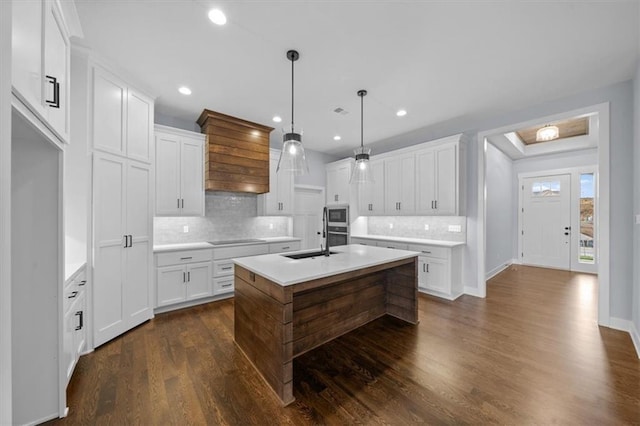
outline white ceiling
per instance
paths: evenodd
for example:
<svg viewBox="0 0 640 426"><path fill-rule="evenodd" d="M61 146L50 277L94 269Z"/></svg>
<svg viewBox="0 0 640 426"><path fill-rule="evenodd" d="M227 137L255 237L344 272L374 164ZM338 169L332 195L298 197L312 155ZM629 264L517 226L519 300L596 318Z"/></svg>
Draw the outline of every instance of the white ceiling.
<svg viewBox="0 0 640 426"><path fill-rule="evenodd" d="M475 1L313 1L291 0L268 1L148 0L75 0L87 45L145 84L157 96L156 109L163 114L194 122L205 108L275 127L271 141L281 139L281 130L290 120L290 63L285 56L287 49L298 49L301 58L295 63L296 91L295 116L296 129L302 129L305 147L334 155L358 146L360 139L360 117L358 89L367 89L369 93L364 99L364 139L367 144L450 119L481 113L501 113L632 78L638 54L638 3L634 1L565 2ZM229 18L226 26L215 26L206 18L209 8L221 8ZM194 93L187 97L176 92L181 84L190 87ZM399 108L406 108L409 115L399 119L394 113ZM272 123L271 118L276 114L283 116L283 124ZM332 111L339 106L351 113L341 116ZM333 141L334 134L342 135L342 141Z"/></svg>

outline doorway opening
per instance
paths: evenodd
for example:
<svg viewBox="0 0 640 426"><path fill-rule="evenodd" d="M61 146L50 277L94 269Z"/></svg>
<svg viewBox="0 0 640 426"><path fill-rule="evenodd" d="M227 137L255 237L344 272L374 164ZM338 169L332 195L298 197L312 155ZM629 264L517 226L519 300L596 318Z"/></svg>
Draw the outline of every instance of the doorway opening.
<svg viewBox="0 0 640 426"><path fill-rule="evenodd" d="M294 192L293 236L301 239L301 249L320 248L322 225L322 212L324 205L325 195L323 187L310 186L304 185L295 185Z"/></svg>

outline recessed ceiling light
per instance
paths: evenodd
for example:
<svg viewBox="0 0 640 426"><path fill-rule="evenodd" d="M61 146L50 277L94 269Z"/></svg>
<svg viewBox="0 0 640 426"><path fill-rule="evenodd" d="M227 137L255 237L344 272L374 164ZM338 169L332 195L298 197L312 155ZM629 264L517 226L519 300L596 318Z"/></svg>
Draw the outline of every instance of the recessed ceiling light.
<svg viewBox="0 0 640 426"><path fill-rule="evenodd" d="M227 20L227 19L225 15L221 10L217 9L213 9L209 11L208 16L211 21L215 24L218 25L222 25L226 24Z"/></svg>
<svg viewBox="0 0 640 426"><path fill-rule="evenodd" d="M282 121L282 118L279 116L274 116L272 119L273 121L278 123Z"/></svg>
<svg viewBox="0 0 640 426"><path fill-rule="evenodd" d="M336 141L337 141L341 140L341 136L337 135L332 138Z"/></svg>
<svg viewBox="0 0 640 426"><path fill-rule="evenodd" d="M402 117L406 115L407 113L407 111L403 109L401 109L397 111L396 114L398 117Z"/></svg>
<svg viewBox="0 0 640 426"><path fill-rule="evenodd" d="M188 88L189 87L183 86L178 89L178 90L181 94L185 95L189 95L193 92Z"/></svg>

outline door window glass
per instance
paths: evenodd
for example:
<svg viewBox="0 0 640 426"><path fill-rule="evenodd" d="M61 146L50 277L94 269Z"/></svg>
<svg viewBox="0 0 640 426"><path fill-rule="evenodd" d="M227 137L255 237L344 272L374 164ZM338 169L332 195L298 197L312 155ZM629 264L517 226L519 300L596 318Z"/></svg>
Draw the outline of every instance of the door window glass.
<svg viewBox="0 0 640 426"><path fill-rule="evenodd" d="M559 196L561 188L560 181L547 181L543 182L534 182L532 185L532 196L537 197Z"/></svg>
<svg viewBox="0 0 640 426"><path fill-rule="evenodd" d="M589 263L593 264L595 262L594 231L594 198L595 188L594 173L584 173L580 175L580 222L579 263Z"/></svg>

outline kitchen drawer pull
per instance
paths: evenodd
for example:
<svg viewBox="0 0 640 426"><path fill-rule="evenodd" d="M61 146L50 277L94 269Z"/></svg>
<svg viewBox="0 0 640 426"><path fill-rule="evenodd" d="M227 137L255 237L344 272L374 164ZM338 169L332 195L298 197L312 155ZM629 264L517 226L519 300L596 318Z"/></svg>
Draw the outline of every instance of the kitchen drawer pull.
<svg viewBox="0 0 640 426"><path fill-rule="evenodd" d="M74 315L79 317L79 325L74 329L77 331L81 330L83 327L83 311L77 311Z"/></svg>
<svg viewBox="0 0 640 426"><path fill-rule="evenodd" d="M83 286L85 285L87 281L85 280L83 280L79 282L78 285L79 286Z"/></svg>
<svg viewBox="0 0 640 426"><path fill-rule="evenodd" d="M221 286L224 288L227 288L232 286L234 284L230 283L229 284L225 284Z"/></svg>
<svg viewBox="0 0 640 426"><path fill-rule="evenodd" d="M192 256L188 256L190 257L181 257L180 260L187 260L192 259Z"/></svg>
<svg viewBox="0 0 640 426"><path fill-rule="evenodd" d="M68 299L72 299L76 297L78 295L78 291L73 291L68 297Z"/></svg>
<svg viewBox="0 0 640 426"><path fill-rule="evenodd" d="M422 253L431 254L431 251L427 251L423 250L421 251Z"/></svg>
<svg viewBox="0 0 640 426"><path fill-rule="evenodd" d="M228 267L223 267L220 269L225 270L230 270L234 267L230 266Z"/></svg>
<svg viewBox="0 0 640 426"><path fill-rule="evenodd" d="M282 247L282 250L285 250L290 249L290 246L285 246L287 247Z"/></svg>

